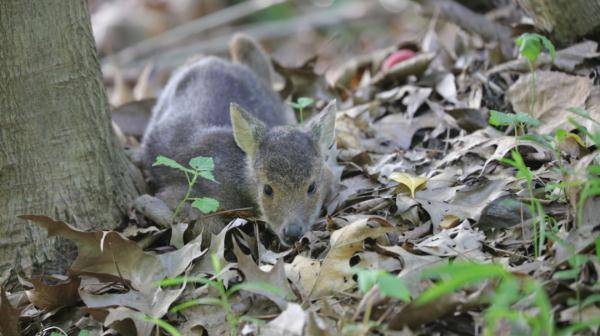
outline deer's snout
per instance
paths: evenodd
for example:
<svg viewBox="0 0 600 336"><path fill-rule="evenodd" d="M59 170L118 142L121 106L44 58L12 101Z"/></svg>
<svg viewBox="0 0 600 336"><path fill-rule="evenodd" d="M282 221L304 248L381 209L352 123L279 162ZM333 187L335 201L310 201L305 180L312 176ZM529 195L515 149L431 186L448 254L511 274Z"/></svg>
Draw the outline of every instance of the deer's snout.
<svg viewBox="0 0 600 336"><path fill-rule="evenodd" d="M287 245L292 245L300 239L304 234L305 233L302 224L297 222L293 222L288 224L283 228L282 232L283 238L282 236L283 242Z"/></svg>

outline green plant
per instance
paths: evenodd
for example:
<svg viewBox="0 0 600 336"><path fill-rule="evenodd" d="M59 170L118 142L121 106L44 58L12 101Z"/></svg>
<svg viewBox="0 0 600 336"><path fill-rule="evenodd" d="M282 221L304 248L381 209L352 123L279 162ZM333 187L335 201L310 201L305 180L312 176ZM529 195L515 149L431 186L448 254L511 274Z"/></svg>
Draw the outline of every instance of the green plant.
<svg viewBox="0 0 600 336"><path fill-rule="evenodd" d="M209 297L189 300L175 306L170 309L170 313L176 313L182 310L198 305L216 305L222 307L226 314L226 318L229 324L231 335L236 335L239 325L242 321L257 323L262 321L246 316L239 316L232 310L232 306L230 300L231 296L241 290L258 290L270 292L279 295L283 295L282 291L278 288L268 283L252 282L239 283L227 288L221 276L222 266L217 256L213 254L211 260L215 275L214 279L206 277L184 277L168 278L163 280L158 283L159 286L170 286L188 283L198 283L209 286L215 289L219 294L219 298Z"/></svg>
<svg viewBox="0 0 600 336"><path fill-rule="evenodd" d="M172 336L181 336L181 333L173 326L167 322L158 318L154 317L144 314L139 314L139 319L153 323L161 328L167 332Z"/></svg>
<svg viewBox="0 0 600 336"><path fill-rule="evenodd" d="M540 256L544 244L547 220L545 212L541 202L535 197L533 183L534 174L525 164L521 154L516 150L511 151L512 159L503 158L499 161L510 165L517 169L516 177L525 180L526 182L530 200L529 206L530 212L533 216L533 228L532 228L534 248L534 256Z"/></svg>
<svg viewBox="0 0 600 336"><path fill-rule="evenodd" d="M467 262L454 262L456 263L431 268L423 273L424 277L441 279L438 283L425 291L416 299L415 304L422 305L452 293L466 286L474 285L488 280L495 282L495 290L484 300L490 304L484 311L484 318L485 322L484 335L495 335L497 323L503 320L511 322L517 325L525 323L529 326L532 335L552 335L554 331L554 325L550 302L541 284L533 279L521 279L506 270L501 265L489 264L482 264ZM531 313L524 309L513 309L513 306L518 303L537 308L537 312Z"/></svg>
<svg viewBox="0 0 600 336"><path fill-rule="evenodd" d="M493 126L510 126L514 127L515 131L515 136L518 136L520 132L520 134L525 134L526 127L535 127L539 126L540 122L536 119L527 114L520 112L514 113L506 113L494 110L490 110L489 124Z"/></svg>
<svg viewBox="0 0 600 336"><path fill-rule="evenodd" d="M519 48L519 54L527 59L527 61L531 75L531 98L530 113L534 115L534 108L536 101L536 86L535 71L538 57L544 49L550 54L551 60L554 63L555 55L555 47L549 39L541 35L533 33L524 33L516 39L516 43Z"/></svg>
<svg viewBox="0 0 600 336"><path fill-rule="evenodd" d="M190 168L185 167L174 160L161 155L158 155L152 166L164 166L178 170L184 173L188 183L188 188L184 197L179 203L176 208L173 215L173 219L177 218L181 209L186 202L192 201L191 206L206 214L216 211L219 206L219 202L213 198L205 197L196 198L190 197L192 189L199 177L215 182L216 182L213 174L214 168L214 163L212 158L199 156L191 159L189 163Z"/></svg>
<svg viewBox="0 0 600 336"><path fill-rule="evenodd" d="M356 271L359 290L364 293L368 292L376 283L378 285L379 291L382 296L395 298L406 302L410 302L410 293L409 291L401 279L385 271L381 270L360 269Z"/></svg>
<svg viewBox="0 0 600 336"><path fill-rule="evenodd" d="M288 104L293 108L299 111L300 117L300 123L303 123L303 113L304 109L310 106L315 102L314 99L307 97L299 97L296 102L289 102Z"/></svg>

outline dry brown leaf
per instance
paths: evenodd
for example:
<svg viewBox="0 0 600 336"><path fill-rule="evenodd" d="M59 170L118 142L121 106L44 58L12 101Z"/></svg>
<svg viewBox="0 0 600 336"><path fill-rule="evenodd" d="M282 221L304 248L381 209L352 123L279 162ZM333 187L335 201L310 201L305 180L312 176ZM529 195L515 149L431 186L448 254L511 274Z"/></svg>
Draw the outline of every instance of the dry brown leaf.
<svg viewBox="0 0 600 336"><path fill-rule="evenodd" d="M311 280L315 272L315 268L320 264L317 275L313 281L301 282L301 285L307 285L311 287L302 287L304 293L308 293L311 298L317 298L337 292L348 290L356 285L352 277L354 273L349 263L350 259L354 254L362 249L364 240L368 238L375 239L387 233L396 230L386 222L373 217L363 217L340 229L335 231L331 234L330 243L331 247L321 264L319 261L312 262L308 262L302 258L302 265L310 265L306 271L301 267L299 267L295 259L292 265L295 265L301 280L305 273L308 274Z"/></svg>
<svg viewBox="0 0 600 336"><path fill-rule="evenodd" d="M395 146L404 149L410 148L414 134L421 129L426 128L435 128L440 125L439 119L433 112L429 112L422 115L409 119L405 116L401 114L392 114L387 116L376 122L373 126L378 133L378 137L381 137L383 140L391 142Z"/></svg>
<svg viewBox="0 0 600 336"><path fill-rule="evenodd" d="M413 176L407 173L399 172L395 172L390 175L390 179L400 183L399 190L400 186L404 186L409 189L410 194L413 199L416 191L424 189L427 185L427 178L419 176Z"/></svg>
<svg viewBox="0 0 600 336"><path fill-rule="evenodd" d="M21 218L33 221L47 230L50 236L59 235L72 241L77 245L78 255L70 269L73 274L91 274L97 276L108 276L113 279L120 280L121 278L131 281L132 286L139 290L155 288L154 282L181 274L193 260L204 253L200 248L201 240L200 236L179 250L159 255L155 255L145 252L133 241L127 239L115 231L93 232L87 232L76 229L61 221L57 221L45 216L26 215Z"/></svg>
<svg viewBox="0 0 600 336"><path fill-rule="evenodd" d="M241 270L245 277L245 282L256 283L265 283L275 287L281 290L281 295L259 288L246 290L267 297L279 306L279 308L283 310L288 304L286 299L293 299L293 294L289 286L285 272L283 259L279 259L277 263L268 271L262 271L254 261L251 256L244 254L234 241L234 250L238 263L238 268Z"/></svg>
<svg viewBox="0 0 600 336"><path fill-rule="evenodd" d="M304 329L308 319L308 314L303 310L301 306L295 303L289 303L287 307L279 316L260 328L260 335L267 336L300 336L304 335Z"/></svg>
<svg viewBox="0 0 600 336"><path fill-rule="evenodd" d="M466 218L478 220L481 215L483 209L491 202L497 198L502 196L506 193L505 188L509 181L503 178L499 178L494 180L481 180L478 185L474 185L468 188L464 186L451 187L447 186L440 186L438 189L431 186L426 190L417 192L415 199L429 213L434 227L434 231L439 231L439 226L445 215L453 215L462 218Z"/></svg>
<svg viewBox="0 0 600 336"><path fill-rule="evenodd" d="M472 260L483 261L488 257L481 252L482 242L485 238L485 235L477 230L472 228L468 220L465 220L458 226L451 229L441 231L434 235L415 245L416 249L432 255L443 257L455 256Z"/></svg>
<svg viewBox="0 0 600 336"><path fill-rule="evenodd" d="M7 336L18 336L22 335L21 330L19 323L19 313L10 303L2 286L0 286L0 335Z"/></svg>
<svg viewBox="0 0 600 336"><path fill-rule="evenodd" d="M575 128L567 122L567 116L578 117L575 119L582 120L581 118L567 111L568 108L577 107L584 107L591 92L592 84L591 80L585 77L575 76L559 72L547 71L536 71L535 75L536 83L536 98L533 113L530 111L531 99L531 74L521 76L518 81L511 86L507 92L507 96L513 107L514 111L519 112L528 113L540 120L541 124L537 129L540 133L545 134L551 133L560 128L571 130Z"/></svg>
<svg viewBox="0 0 600 336"><path fill-rule="evenodd" d="M45 283L41 277L40 278L28 280L35 288L26 291L26 295L31 303L38 308L47 311L51 311L63 307L67 307L75 305L79 300L78 288L80 283L79 278L71 278L55 285L50 285Z"/></svg>

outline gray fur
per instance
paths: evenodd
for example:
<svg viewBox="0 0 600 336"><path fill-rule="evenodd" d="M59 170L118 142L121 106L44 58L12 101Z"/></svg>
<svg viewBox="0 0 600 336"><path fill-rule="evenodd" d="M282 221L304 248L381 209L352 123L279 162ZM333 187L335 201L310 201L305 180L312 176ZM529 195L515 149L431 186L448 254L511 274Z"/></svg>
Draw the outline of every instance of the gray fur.
<svg viewBox="0 0 600 336"><path fill-rule="evenodd" d="M142 143L141 158L157 191L156 195L173 208L184 196L187 186L183 173L164 167L151 167L157 155L164 155L186 165L191 158L198 156L213 157L215 164L215 177L218 183L199 179L193 195L213 197L220 202L220 209L225 210L253 207L261 213L263 217L288 244L305 232L318 216L324 198L331 188L330 171L324 166L325 158L320 135L333 133L323 132L322 128L332 129L333 125L324 125L323 122L333 122L329 112L319 116L321 123L309 124L308 130L289 125L290 111L277 95L269 87L267 81L261 79L247 66L208 56L177 73L168 83L158 101ZM208 224L211 232L216 233L226 224L223 218L213 217ZM274 195L268 198L262 190L267 183L274 189ZM313 194L306 192L313 181L318 186Z"/></svg>

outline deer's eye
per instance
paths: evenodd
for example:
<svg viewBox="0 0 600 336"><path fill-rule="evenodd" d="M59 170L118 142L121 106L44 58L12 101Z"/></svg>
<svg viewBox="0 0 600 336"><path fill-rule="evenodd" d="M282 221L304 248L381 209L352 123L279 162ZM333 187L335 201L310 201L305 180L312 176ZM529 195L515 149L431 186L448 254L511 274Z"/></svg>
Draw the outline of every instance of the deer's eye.
<svg viewBox="0 0 600 336"><path fill-rule="evenodd" d="M314 182L310 184L308 188L307 193L310 194L314 193L316 190L316 183Z"/></svg>
<svg viewBox="0 0 600 336"><path fill-rule="evenodd" d="M273 190L271 186L269 185L264 185L263 190L264 194L268 196L272 196L273 194Z"/></svg>

